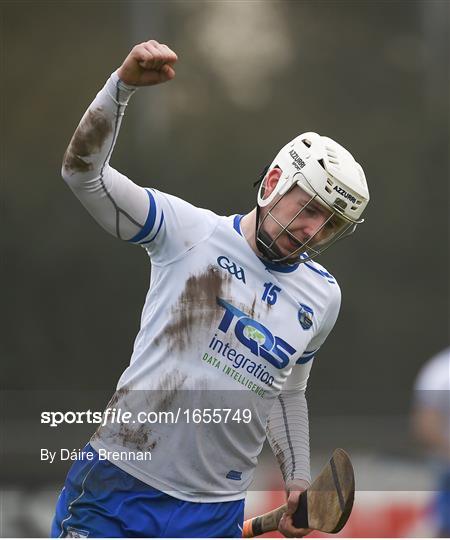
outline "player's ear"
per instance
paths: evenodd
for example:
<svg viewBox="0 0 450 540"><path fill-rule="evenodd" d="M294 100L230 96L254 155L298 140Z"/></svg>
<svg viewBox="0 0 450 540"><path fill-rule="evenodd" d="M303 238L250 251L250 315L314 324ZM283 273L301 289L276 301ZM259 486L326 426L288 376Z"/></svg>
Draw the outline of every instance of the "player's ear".
<svg viewBox="0 0 450 540"><path fill-rule="evenodd" d="M266 198L273 190L275 188L282 173L281 169L278 167L274 167L274 168L270 170L267 174L264 187L265 187L264 194Z"/></svg>

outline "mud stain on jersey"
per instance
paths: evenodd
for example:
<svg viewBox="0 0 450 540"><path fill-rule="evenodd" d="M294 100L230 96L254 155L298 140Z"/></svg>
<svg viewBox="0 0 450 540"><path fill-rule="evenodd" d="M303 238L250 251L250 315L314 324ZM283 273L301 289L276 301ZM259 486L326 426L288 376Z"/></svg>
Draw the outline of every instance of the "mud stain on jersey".
<svg viewBox="0 0 450 540"><path fill-rule="evenodd" d="M116 391L109 402L106 408L112 408L116 407L121 400L127 396L130 391L130 389L126 386L124 386Z"/></svg>
<svg viewBox="0 0 450 540"><path fill-rule="evenodd" d="M132 422L128 423L121 421L120 425L110 418L106 425L100 425L90 440L93 441L99 439L111 441L113 444L144 452L154 449L157 443L156 441L149 441L152 431L144 424L138 424L137 428ZM125 398L136 400L139 396L140 390L131 392L129 387L125 386L116 391L108 403L105 409L116 409L126 413L130 408Z"/></svg>
<svg viewBox="0 0 450 540"><path fill-rule="evenodd" d="M154 342L156 346L167 343L167 352L172 353L184 350L190 346L194 340L198 338L201 328L209 327L215 319L216 320L223 316L223 308L217 304L217 298L225 295L226 287L232 278L229 274L224 275L216 266L209 265L205 271L199 274L192 275L187 279L184 289L171 309L171 320Z"/></svg>
<svg viewBox="0 0 450 540"><path fill-rule="evenodd" d="M113 127L110 122L103 114L102 108L98 108L93 110L88 110L75 132L64 156L63 165L65 169L75 172L86 172L93 169L93 165L84 159L100 151L105 141L112 131Z"/></svg>
<svg viewBox="0 0 450 540"><path fill-rule="evenodd" d="M154 397L152 401L155 403L150 405L154 411L159 411L164 412L170 410L173 403L179 392L182 388L187 376L186 374L182 374L178 370L174 370L173 372L165 374L160 380L158 384L159 390L153 391Z"/></svg>
<svg viewBox="0 0 450 540"><path fill-rule="evenodd" d="M175 399L178 393L182 388L187 376L175 370L162 376L158 382L157 386L157 390L135 390L130 398L134 400L132 409L137 410L150 412L165 412L170 410ZM132 423L122 423L119 430L114 436L116 443L125 447L142 451L154 450L157 446L159 440L152 431L148 424L138 424L138 428Z"/></svg>
<svg viewBox="0 0 450 540"><path fill-rule="evenodd" d="M255 314L256 296L255 294L255 296L250 309L249 316L252 318L254 318Z"/></svg>
<svg viewBox="0 0 450 540"><path fill-rule="evenodd" d="M123 404L119 403L129 394L130 390L126 385L116 391L106 406L105 410L108 409L112 409L116 408L123 407ZM100 425L94 433L90 440L95 440L99 438L104 435L105 431L105 427L108 427L108 423L104 426ZM127 410L126 406L124 410Z"/></svg>
<svg viewBox="0 0 450 540"><path fill-rule="evenodd" d="M122 446L138 450L139 451L144 451L149 449L148 441L151 431L144 424L140 425L137 429L133 428L128 424L123 423L120 425L120 429L117 435L117 438Z"/></svg>
<svg viewBox="0 0 450 540"><path fill-rule="evenodd" d="M110 426L109 432L107 432L107 438L112 441L114 445L119 445L130 449L144 452L147 451L152 450L157 446L158 440L153 436L152 429L149 428L147 424L138 424L137 428L133 423L129 423L121 422L118 432L114 428Z"/></svg>

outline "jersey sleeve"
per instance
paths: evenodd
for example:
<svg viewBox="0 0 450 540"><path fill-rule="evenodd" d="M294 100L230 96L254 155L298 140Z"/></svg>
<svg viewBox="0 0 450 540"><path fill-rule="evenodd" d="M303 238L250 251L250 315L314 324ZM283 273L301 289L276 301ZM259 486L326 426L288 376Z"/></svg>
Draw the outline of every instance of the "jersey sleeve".
<svg viewBox="0 0 450 540"><path fill-rule="evenodd" d="M146 189L149 200L149 209L145 224L137 234L128 241L140 245L146 249L153 264L162 265L169 264L208 238L213 232L219 221L219 217L211 211L199 208L177 197L159 191L155 189Z"/></svg>
<svg viewBox="0 0 450 540"><path fill-rule="evenodd" d="M335 324L339 313L341 302L341 292L338 284L334 282L330 287L331 294L329 303L318 331L313 337L301 357L297 360L296 364L299 365L306 364L312 360L313 360L316 354L325 341Z"/></svg>

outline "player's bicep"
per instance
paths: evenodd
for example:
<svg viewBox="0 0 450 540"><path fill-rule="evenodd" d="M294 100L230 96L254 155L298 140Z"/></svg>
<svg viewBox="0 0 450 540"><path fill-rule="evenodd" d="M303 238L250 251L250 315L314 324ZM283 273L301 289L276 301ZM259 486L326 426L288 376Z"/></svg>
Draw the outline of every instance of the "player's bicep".
<svg viewBox="0 0 450 540"><path fill-rule="evenodd" d="M111 167L106 165L100 177L81 184L65 180L74 193L97 222L107 231L120 239L131 241L140 234L147 227L151 208L151 201L147 190L136 184L124 175Z"/></svg>
<svg viewBox="0 0 450 540"><path fill-rule="evenodd" d="M283 386L282 393L291 393L300 392L304 393L306 389L308 380L312 366L313 361L312 359L306 363L295 365Z"/></svg>

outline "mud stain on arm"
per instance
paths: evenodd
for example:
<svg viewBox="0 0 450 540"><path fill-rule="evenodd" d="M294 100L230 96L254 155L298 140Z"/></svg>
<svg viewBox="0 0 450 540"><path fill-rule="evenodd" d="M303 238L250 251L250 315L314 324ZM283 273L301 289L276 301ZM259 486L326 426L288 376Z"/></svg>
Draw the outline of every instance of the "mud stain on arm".
<svg viewBox="0 0 450 540"><path fill-rule="evenodd" d="M89 109L77 128L70 142L63 159L63 168L72 172L87 172L93 169L93 164L85 159L94 154L100 152L106 140L113 131L113 125L111 121L104 116L102 108L93 109Z"/></svg>

